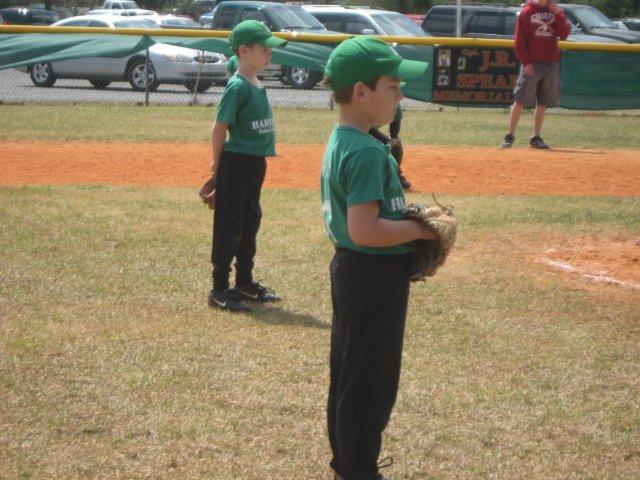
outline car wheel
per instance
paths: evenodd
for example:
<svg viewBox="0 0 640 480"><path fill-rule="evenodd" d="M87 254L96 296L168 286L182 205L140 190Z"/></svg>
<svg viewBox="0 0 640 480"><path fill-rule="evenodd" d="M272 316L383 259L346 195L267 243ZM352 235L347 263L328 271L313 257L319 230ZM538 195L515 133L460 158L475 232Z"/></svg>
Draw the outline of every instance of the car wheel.
<svg viewBox="0 0 640 480"><path fill-rule="evenodd" d="M97 89L105 89L111 82L110 80L98 79L89 79L89 82Z"/></svg>
<svg viewBox="0 0 640 480"><path fill-rule="evenodd" d="M196 88L196 82L192 80L191 80L184 83L185 87L191 92L195 92L194 91L195 88L198 94L199 93L203 93L209 89L212 85L212 82L208 81L199 81Z"/></svg>
<svg viewBox="0 0 640 480"><path fill-rule="evenodd" d="M47 63L38 63L31 66L29 70L31 79L34 85L38 87L51 87L56 82L57 78L50 63L46 62Z"/></svg>
<svg viewBox="0 0 640 480"><path fill-rule="evenodd" d="M128 68L126 77L132 87L136 91L145 91L145 58L141 57L137 57L131 62ZM156 91L160 83L159 83L153 63L149 60L149 70L148 74L149 80L149 91Z"/></svg>
<svg viewBox="0 0 640 480"><path fill-rule="evenodd" d="M287 70L286 77L287 83L291 85L295 89L312 89L319 81L321 76L321 72L298 67L288 67Z"/></svg>

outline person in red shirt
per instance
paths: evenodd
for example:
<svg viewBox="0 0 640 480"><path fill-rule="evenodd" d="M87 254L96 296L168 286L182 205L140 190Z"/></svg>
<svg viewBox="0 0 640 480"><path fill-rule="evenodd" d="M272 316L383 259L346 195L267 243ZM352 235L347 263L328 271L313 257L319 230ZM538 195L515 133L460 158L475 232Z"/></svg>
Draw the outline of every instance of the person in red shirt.
<svg viewBox="0 0 640 480"><path fill-rule="evenodd" d="M558 106L560 83L559 66L560 56L558 40L565 40L570 32L570 26L562 9L549 0L528 0L520 13L515 32L515 47L516 55L521 64L521 71L514 90L515 101L512 107L509 122L509 130L501 146L505 148L511 147L515 139L515 131L524 107L535 106L533 135L528 142L532 148L546 149L550 148L540 136L546 108Z"/></svg>

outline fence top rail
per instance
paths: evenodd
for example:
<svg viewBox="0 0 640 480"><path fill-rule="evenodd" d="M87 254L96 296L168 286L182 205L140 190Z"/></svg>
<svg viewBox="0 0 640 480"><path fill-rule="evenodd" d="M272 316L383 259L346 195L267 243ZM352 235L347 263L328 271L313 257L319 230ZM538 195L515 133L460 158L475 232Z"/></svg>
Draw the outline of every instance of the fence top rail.
<svg viewBox="0 0 640 480"><path fill-rule="evenodd" d="M119 28L109 29L98 27L62 27L9 25L0 25L0 34L31 34L35 33L54 34L93 34L149 36L159 37L164 36L179 37L228 38L230 31L214 30L156 29ZM483 47L514 48L514 40L502 39L438 37L382 36L375 36L380 40L390 43L402 45L427 45L450 46ZM586 42L573 42L559 41L559 47L564 50L608 51L613 52L640 52L640 44L625 44ZM293 32L275 32L276 36L293 41L319 43L338 43L354 36L346 34L316 34Z"/></svg>

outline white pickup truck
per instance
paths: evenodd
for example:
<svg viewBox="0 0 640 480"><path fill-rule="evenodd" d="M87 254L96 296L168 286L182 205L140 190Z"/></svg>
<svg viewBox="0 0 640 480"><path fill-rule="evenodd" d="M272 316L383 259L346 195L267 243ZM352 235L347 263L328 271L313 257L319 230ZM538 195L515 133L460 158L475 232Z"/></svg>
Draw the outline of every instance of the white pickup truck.
<svg viewBox="0 0 640 480"><path fill-rule="evenodd" d="M154 15L157 13L151 10L140 9L136 2L132 0L105 0L101 8L96 10L92 10L87 14L98 15L108 15L131 16Z"/></svg>
<svg viewBox="0 0 640 480"><path fill-rule="evenodd" d="M117 10L121 10L138 9L140 8L135 1L131 0L105 0L102 6L102 9Z"/></svg>

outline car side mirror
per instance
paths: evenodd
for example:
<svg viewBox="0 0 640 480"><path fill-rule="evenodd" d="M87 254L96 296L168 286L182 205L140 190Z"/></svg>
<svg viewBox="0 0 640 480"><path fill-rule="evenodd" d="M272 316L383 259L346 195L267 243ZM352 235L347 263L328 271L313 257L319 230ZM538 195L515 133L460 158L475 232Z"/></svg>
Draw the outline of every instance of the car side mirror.
<svg viewBox="0 0 640 480"><path fill-rule="evenodd" d="M374 35L377 33L372 29L366 28L361 31L361 34L366 35Z"/></svg>

